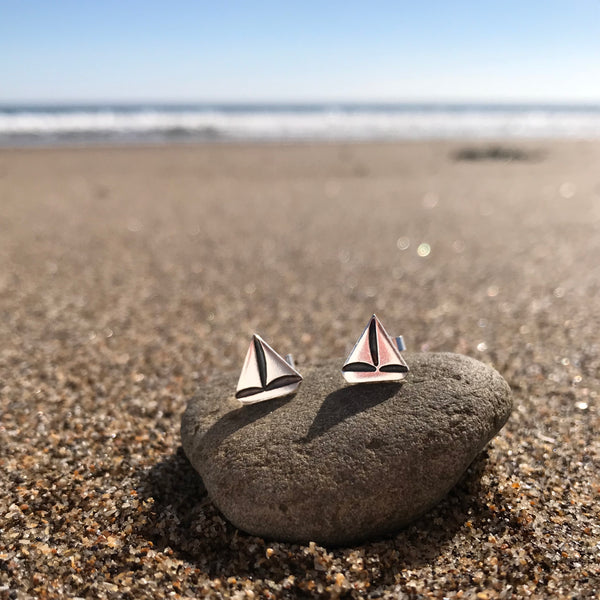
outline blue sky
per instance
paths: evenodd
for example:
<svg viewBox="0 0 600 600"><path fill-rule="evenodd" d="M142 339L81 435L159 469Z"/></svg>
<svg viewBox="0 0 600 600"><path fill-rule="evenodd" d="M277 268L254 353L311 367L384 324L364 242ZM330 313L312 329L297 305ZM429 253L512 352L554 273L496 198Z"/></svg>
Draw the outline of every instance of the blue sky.
<svg viewBox="0 0 600 600"><path fill-rule="evenodd" d="M600 102L600 4L599 0L411 1L280 1L102 0L0 0L0 102L31 101L307 101L311 100L436 101L517 101Z"/></svg>

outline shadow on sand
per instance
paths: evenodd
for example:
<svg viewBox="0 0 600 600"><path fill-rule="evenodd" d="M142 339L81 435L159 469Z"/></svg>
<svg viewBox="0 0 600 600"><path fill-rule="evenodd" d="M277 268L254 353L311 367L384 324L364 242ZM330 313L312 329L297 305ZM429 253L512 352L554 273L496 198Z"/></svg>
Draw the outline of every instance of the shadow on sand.
<svg viewBox="0 0 600 600"><path fill-rule="evenodd" d="M226 521L209 499L201 479L190 464L180 447L174 455L168 457L149 471L141 482L138 492L142 498L154 500L144 530L139 533L151 541L158 550L169 548L178 556L210 576L222 578L252 576L259 568L263 577L280 578L282 573L304 579L314 566L312 556L302 551L302 545L281 542L278 547L284 550L268 560L264 557L269 542L242 532ZM486 502L486 489L482 489L481 476L487 467L487 454L485 450L475 460L458 483L436 507L393 537L358 545L353 548L327 548L336 556L344 557L356 549L367 559L376 561L380 557L389 563L391 554L395 559L373 579L380 584L393 583L393 574L405 568L415 568L432 563L444 550L459 530L480 525L490 534L507 526L498 514L490 511Z"/></svg>

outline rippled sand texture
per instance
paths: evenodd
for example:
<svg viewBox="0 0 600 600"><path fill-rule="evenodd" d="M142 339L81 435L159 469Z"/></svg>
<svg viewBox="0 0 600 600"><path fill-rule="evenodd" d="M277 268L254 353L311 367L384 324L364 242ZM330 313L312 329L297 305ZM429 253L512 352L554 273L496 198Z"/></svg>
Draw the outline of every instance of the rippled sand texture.
<svg viewBox="0 0 600 600"><path fill-rule="evenodd" d="M365 596L391 598L395 594L485 598L591 596L600 581L599 379L600 375L600 143L534 142L492 148L456 143L280 145L0 151L0 597L162 597L170 595L229 597ZM410 350L461 352L493 364L513 387L516 408L506 427L442 504L394 538L350 549L295 546L249 537L226 523L203 493L203 487L179 448L179 421L187 400L212 375L240 368L252 331L259 331L277 350L294 352L298 367L333 356L343 360L373 311L391 333L402 333Z"/></svg>

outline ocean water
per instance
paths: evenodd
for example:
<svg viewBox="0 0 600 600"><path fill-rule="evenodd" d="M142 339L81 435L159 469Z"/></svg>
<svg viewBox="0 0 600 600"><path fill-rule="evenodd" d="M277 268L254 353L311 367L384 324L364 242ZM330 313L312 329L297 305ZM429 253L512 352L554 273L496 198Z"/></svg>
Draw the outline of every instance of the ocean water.
<svg viewBox="0 0 600 600"><path fill-rule="evenodd" d="M600 138L600 105L581 106L557 105L423 104L206 104L186 105L134 104L92 104L88 105L0 105L0 146L111 143L147 143L209 141L368 140L478 138Z"/></svg>

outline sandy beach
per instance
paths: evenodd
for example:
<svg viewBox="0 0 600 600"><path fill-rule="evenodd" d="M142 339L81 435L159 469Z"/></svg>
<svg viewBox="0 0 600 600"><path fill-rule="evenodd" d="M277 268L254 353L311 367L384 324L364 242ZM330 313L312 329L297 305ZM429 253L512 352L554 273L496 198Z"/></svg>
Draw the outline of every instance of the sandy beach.
<svg viewBox="0 0 600 600"><path fill-rule="evenodd" d="M512 141L504 143L456 142L183 145L179 146L0 150L0 599L85 597L90 598L194 597L235 598L595 598L600 585L600 340L600 141ZM278 349L293 351L298 368L336 356L343 360L373 311L392 333L402 333L410 351L448 351L466 354L494 366L512 387L516 409L506 426L441 504L395 537L348 549L293 545L251 537L228 524L212 504L180 448L179 424L188 399L215 374L239 370L252 332L257 331Z"/></svg>

